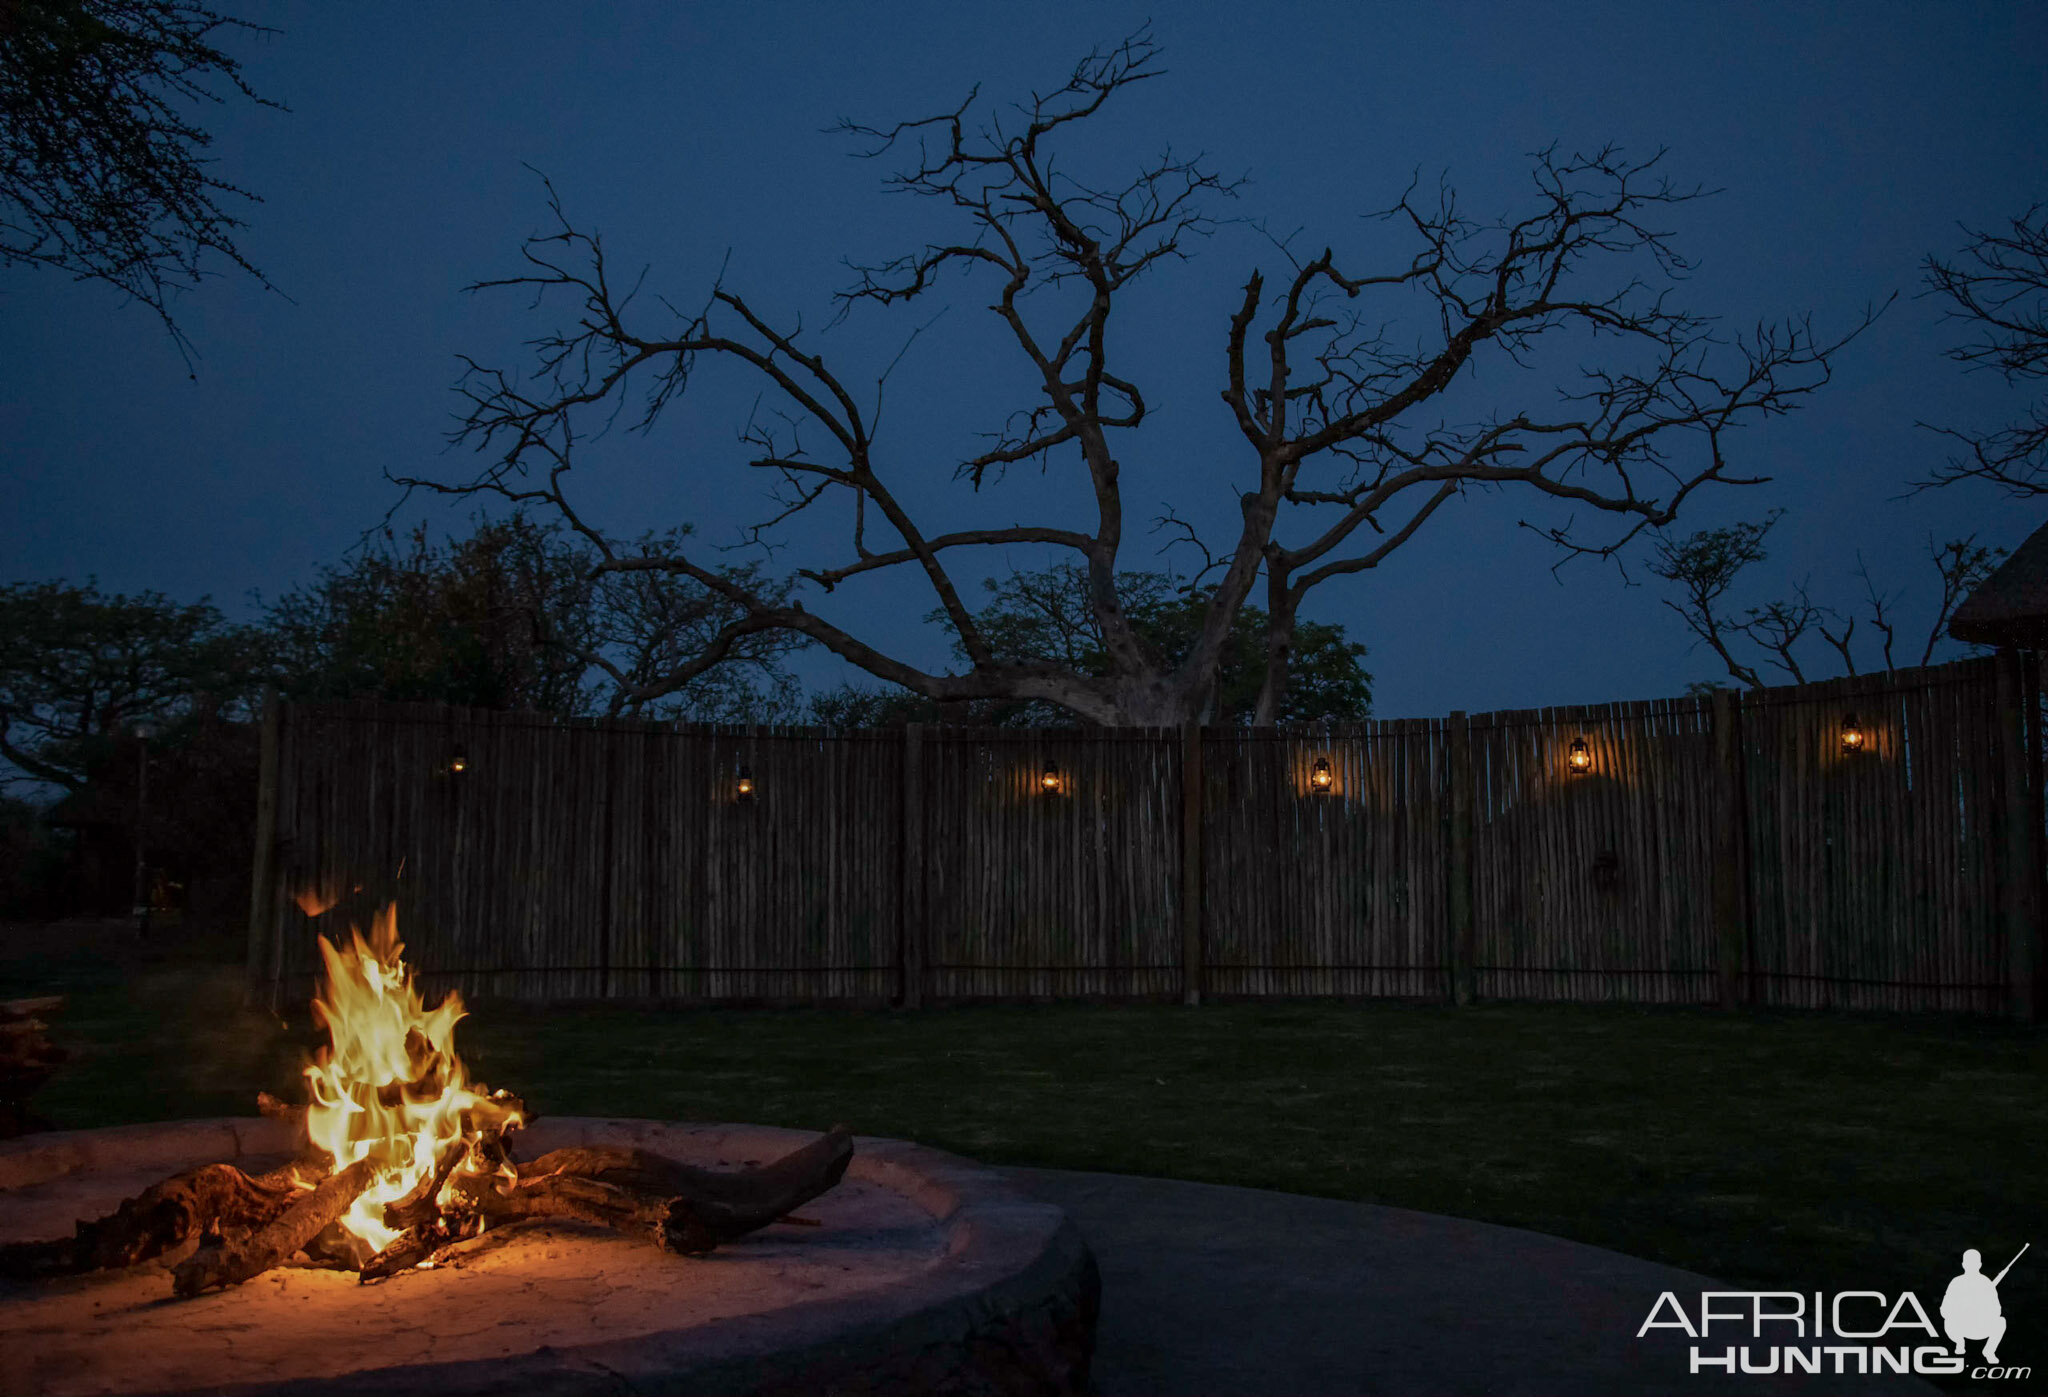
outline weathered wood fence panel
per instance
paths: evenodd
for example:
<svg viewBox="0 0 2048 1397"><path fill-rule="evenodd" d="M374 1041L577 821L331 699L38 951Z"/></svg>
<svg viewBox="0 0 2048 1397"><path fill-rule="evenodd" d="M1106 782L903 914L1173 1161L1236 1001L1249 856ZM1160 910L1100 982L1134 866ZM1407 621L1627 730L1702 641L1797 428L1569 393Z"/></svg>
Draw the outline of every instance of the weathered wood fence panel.
<svg viewBox="0 0 2048 1397"><path fill-rule="evenodd" d="M1477 813L1475 822L1476 990L1482 998L1703 1002L1716 998L1716 944L1712 919L1714 752L1706 702L1688 699L1481 715L1472 720ZM1570 763L1573 743L1584 743L1586 770L1575 773Z"/></svg>
<svg viewBox="0 0 2048 1397"><path fill-rule="evenodd" d="M899 831L895 743L868 734L674 727L639 723L552 723L532 716L395 706L287 709L279 766L280 872L268 977L298 990L316 971L315 932L339 938L387 899L397 903L400 933L424 982L477 994L529 998L799 999L888 997L895 992ZM738 790L743 768L753 791Z"/></svg>
<svg viewBox="0 0 2048 1397"><path fill-rule="evenodd" d="M1749 695L1744 707L1751 845L1755 998L1762 1003L1816 1007L1998 1010L2007 1002L2007 950L1996 870L2000 792L1989 660ZM1844 752L1839 733L1852 715L1865 738L1863 751Z"/></svg>
<svg viewBox="0 0 2048 1397"><path fill-rule="evenodd" d="M1178 733L1172 730L1027 732L934 727L925 732L927 993L943 998L1168 995L1179 987L1179 887Z"/></svg>
<svg viewBox="0 0 2048 1397"><path fill-rule="evenodd" d="M1309 995L1440 996L1448 992L1444 865L1444 724L1420 719L1302 730L1208 729L1204 737L1205 994L1271 997ZM1318 759L1330 763L1330 785L1319 792L1312 780Z"/></svg>
<svg viewBox="0 0 2048 1397"><path fill-rule="evenodd" d="M1597 1000L2030 1012L2036 1000L2043 847L2038 661L2013 657L1737 695L1278 730L1024 730L941 727L872 732L585 721L402 705L280 706L262 791L274 840L258 854L251 978L273 1002L302 999L318 969L315 932L338 937L393 900L410 957L429 986L530 999L637 998L705 1002L1337 995ZM1843 746L1852 714L1862 748Z"/></svg>

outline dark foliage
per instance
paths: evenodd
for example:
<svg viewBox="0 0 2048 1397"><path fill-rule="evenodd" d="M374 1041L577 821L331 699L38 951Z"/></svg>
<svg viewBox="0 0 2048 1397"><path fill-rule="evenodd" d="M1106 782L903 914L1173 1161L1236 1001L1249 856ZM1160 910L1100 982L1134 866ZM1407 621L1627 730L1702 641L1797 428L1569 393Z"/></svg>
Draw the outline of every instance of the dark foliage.
<svg viewBox="0 0 2048 1397"><path fill-rule="evenodd" d="M479 520L469 535L436 543L422 525L401 543L393 536L276 600L265 614L270 667L285 696L314 702L369 698L575 715L602 712L733 720L774 716L792 708L793 684L780 661L796 645L791 637L763 633L732 648L725 663L650 701L639 691L699 651L738 608L689 579L654 573L596 575L594 554L558 526L542 526L516 514L503 520Z"/></svg>
<svg viewBox="0 0 2048 1397"><path fill-rule="evenodd" d="M229 625L208 599L185 605L151 591L131 596L102 594L90 579L83 587L57 582L0 584L0 754L15 770L0 773L0 781L45 783L78 793L144 721L169 740L179 726L207 715L245 718L262 681L256 636L247 628Z"/></svg>
<svg viewBox="0 0 2048 1397"><path fill-rule="evenodd" d="M1110 661L1089 600L1087 575L1075 565L1059 565L984 582L993 599L976 616L995 653L1007 660L1052 662L1092 677L1106 674ZM1367 647L1347 639L1341 624L1301 621L1294 628L1291 680L1276 722L1361 719L1370 715L1372 676L1361 665ZM979 700L942 704L907 690L845 685L812 699L813 718L832 726L896 726L908 722L957 722L1011 726L1061 726L1073 723L1073 714L1044 701ZM1120 574L1118 588L1137 634L1156 664L1169 668L1179 663L1197 640L1210 592L1159 571ZM1242 724L1254 722L1266 673L1267 617L1260 608L1241 607L1222 660L1209 723Z"/></svg>

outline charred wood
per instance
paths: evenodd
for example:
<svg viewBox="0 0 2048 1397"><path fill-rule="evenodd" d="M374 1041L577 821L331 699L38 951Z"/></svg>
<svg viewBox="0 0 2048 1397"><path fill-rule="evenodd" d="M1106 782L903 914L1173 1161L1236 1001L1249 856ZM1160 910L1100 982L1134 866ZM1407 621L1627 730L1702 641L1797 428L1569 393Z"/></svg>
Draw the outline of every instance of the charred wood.
<svg viewBox="0 0 2048 1397"><path fill-rule="evenodd" d="M233 1241L205 1244L173 1272L173 1293L186 1299L212 1287L237 1285L273 1267L298 1252L345 1212L373 1179L373 1165L364 1159L325 1179L311 1191L298 1197L276 1219Z"/></svg>
<svg viewBox="0 0 2048 1397"><path fill-rule="evenodd" d="M689 1166L640 1149L578 1147L555 1151L519 1167L520 1183L505 1197L548 1196L559 1211L526 1215L572 1215L573 1208L602 1206L618 1212L627 1228L646 1223L651 1209L660 1207L656 1240L667 1249L687 1253L700 1252L778 1221L840 1182L852 1158L852 1136L843 1126L759 1169L716 1171ZM564 1187L574 1179L607 1186L603 1195ZM485 1204L488 1213L515 1206L503 1200Z"/></svg>
<svg viewBox="0 0 2048 1397"><path fill-rule="evenodd" d="M74 1237L0 1247L0 1275L29 1278L128 1266L157 1256L202 1233L260 1228L285 1213L296 1199L324 1178L325 1169L300 1163L251 1177L228 1163L207 1165L177 1174L123 1202L115 1212L96 1220L78 1222Z"/></svg>

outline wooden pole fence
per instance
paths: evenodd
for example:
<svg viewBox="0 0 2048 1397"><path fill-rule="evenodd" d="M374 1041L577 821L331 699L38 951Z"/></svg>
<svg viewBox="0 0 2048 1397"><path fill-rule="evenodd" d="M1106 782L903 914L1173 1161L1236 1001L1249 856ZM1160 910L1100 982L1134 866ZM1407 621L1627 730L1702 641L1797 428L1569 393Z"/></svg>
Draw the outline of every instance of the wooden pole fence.
<svg viewBox="0 0 2048 1397"><path fill-rule="evenodd" d="M2034 656L2010 656L1744 694L1285 729L1023 730L916 725L890 732L580 720L415 705L265 705L247 946L253 994L281 1007L304 1003L317 970L314 934L339 935L391 898L423 984L476 996L780 1003L846 1000L916 1006L972 998L1133 997L1182 1002L1314 995L1558 999L2039 1013L2043 863L2039 668Z"/></svg>

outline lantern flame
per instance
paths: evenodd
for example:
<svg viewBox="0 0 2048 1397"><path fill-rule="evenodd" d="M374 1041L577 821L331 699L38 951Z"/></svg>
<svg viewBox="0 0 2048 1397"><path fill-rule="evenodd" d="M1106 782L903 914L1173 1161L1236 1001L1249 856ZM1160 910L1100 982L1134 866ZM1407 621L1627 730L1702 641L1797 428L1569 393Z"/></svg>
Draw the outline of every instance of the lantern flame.
<svg viewBox="0 0 2048 1397"><path fill-rule="evenodd" d="M335 1172L366 1158L374 1162L374 1179L341 1220L347 1229L378 1250L401 1235L383 1221L384 1208L424 1185L450 1149L466 1150L436 1198L444 1202L463 1176L510 1169L502 1158L488 1160L466 1151L483 1128L520 1124L517 1106L470 1081L452 1042L455 1025L466 1015L460 996L452 992L432 1010L426 1008L401 957L394 904L375 916L368 941L354 928L347 947L319 938L326 979L313 1002L313 1014L331 1039L304 1071L311 1091L306 1123L311 1143L328 1154Z"/></svg>

